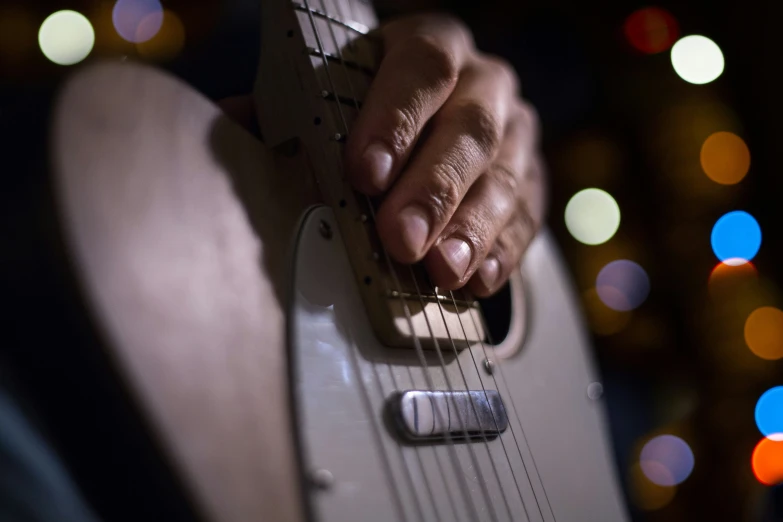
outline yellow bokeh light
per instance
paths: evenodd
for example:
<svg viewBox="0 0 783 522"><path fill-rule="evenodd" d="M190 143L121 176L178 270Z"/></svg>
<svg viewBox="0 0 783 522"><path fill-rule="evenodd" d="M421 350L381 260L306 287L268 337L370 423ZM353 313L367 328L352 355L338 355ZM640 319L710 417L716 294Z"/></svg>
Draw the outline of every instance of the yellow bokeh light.
<svg viewBox="0 0 783 522"><path fill-rule="evenodd" d="M605 191L590 187L579 192L570 199L565 210L565 223L568 230L575 239L585 244L596 245L606 242L616 233L620 224L620 209L613 197Z"/></svg>
<svg viewBox="0 0 783 522"><path fill-rule="evenodd" d="M703 144L701 150L700 159L702 167L706 175L715 182L726 185L736 184L743 179L750 169L750 152L742 138L730 132L716 132L707 138Z"/></svg>
<svg viewBox="0 0 783 522"><path fill-rule="evenodd" d="M694 84L704 84L712 82L722 74L725 66L723 54L717 44L708 38L700 35L691 35L682 38L675 43L671 50L671 61L677 75L687 82Z"/></svg>
<svg viewBox="0 0 783 522"><path fill-rule="evenodd" d="M85 59L91 51L95 41L95 34L92 26L85 16L75 11L69 10L64 10L53 13L45 19L40 28L38 36L39 45L46 58L59 65L72 65Z"/></svg>
<svg viewBox="0 0 783 522"><path fill-rule="evenodd" d="M178 55L184 47L185 39L185 29L179 17L173 12L169 10L164 10L162 24L158 32L150 39L135 45L140 55L151 60L158 60L163 61L172 59ZM145 23L144 19L141 24Z"/></svg>
<svg viewBox="0 0 783 522"><path fill-rule="evenodd" d="M670 503L674 497L677 488L673 486L659 486L650 481L645 475L639 463L636 463L631 467L629 475L629 490L631 498L635 505L639 508L648 511L658 510L664 507Z"/></svg>
<svg viewBox="0 0 783 522"><path fill-rule="evenodd" d="M749 315L745 323L744 334L746 344L753 353L762 359L775 360L783 358L783 311L769 306L756 309Z"/></svg>

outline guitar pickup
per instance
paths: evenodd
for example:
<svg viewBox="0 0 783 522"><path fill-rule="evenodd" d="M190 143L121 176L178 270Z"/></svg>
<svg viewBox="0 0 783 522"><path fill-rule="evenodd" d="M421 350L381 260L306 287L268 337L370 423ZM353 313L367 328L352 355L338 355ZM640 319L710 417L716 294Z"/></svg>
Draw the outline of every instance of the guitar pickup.
<svg viewBox="0 0 783 522"><path fill-rule="evenodd" d="M413 391L399 392L391 397L389 402L396 427L404 438L411 441L424 441L437 442L452 439L462 440L469 439L495 438L508 428L508 419L499 393L495 390L477 391Z"/></svg>

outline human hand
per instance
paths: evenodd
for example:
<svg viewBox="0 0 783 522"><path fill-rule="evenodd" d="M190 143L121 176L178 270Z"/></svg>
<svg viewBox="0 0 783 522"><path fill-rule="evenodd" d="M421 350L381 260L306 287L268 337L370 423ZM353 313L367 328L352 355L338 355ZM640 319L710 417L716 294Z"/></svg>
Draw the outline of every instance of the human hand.
<svg viewBox="0 0 783 522"><path fill-rule="evenodd" d="M390 255L399 262L411 263L423 260L434 284L447 290L466 286L477 296L489 296L505 283L540 226L544 211L544 181L536 147L538 124L534 111L518 95L518 80L512 68L501 59L481 53L474 47L471 34L461 23L447 16L430 14L406 17L391 22L378 29L384 45L384 57L346 145L346 164L349 176L357 190L370 195L386 194L377 212L378 233Z"/></svg>

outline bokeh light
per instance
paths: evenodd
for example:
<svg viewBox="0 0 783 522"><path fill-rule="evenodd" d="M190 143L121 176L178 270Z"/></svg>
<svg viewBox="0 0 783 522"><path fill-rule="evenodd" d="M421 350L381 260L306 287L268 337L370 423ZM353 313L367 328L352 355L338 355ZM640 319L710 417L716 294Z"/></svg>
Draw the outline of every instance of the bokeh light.
<svg viewBox="0 0 783 522"><path fill-rule="evenodd" d="M669 486L661 486L650 481L644 473L638 462L631 467L629 477L629 490L632 501L639 508L647 511L651 511L661 509L671 502L676 492L676 488Z"/></svg>
<svg viewBox="0 0 783 522"><path fill-rule="evenodd" d="M577 193L569 200L565 210L565 222L568 230L574 238L582 243L590 245L597 245L606 242L616 233L620 223L620 209L613 197L606 192L596 188L588 188Z"/></svg>
<svg viewBox="0 0 783 522"><path fill-rule="evenodd" d="M739 290L750 285L758 282L758 272L753 263L738 259L728 259L724 262L719 262L713 269L710 274L708 281L708 287L710 295L714 298L729 298Z"/></svg>
<svg viewBox="0 0 783 522"><path fill-rule="evenodd" d="M628 260L616 260L603 267L597 276L596 285L596 291L602 302L611 309L619 311L627 311L635 309L643 303L649 294L650 288L649 278L643 268L635 262Z"/></svg>
<svg viewBox="0 0 783 522"><path fill-rule="evenodd" d="M624 24L624 33L630 44L639 51L648 54L655 54L669 49L680 34L676 19L666 10L655 7L648 7L637 10L628 17Z"/></svg>
<svg viewBox="0 0 783 522"><path fill-rule="evenodd" d="M588 323L593 332L599 335L612 335L622 330L629 323L631 316L631 312L613 310L605 305L601 300L596 290L593 288L584 293L583 300Z"/></svg>
<svg viewBox="0 0 783 522"><path fill-rule="evenodd" d="M41 25L38 35L39 46L46 58L59 65L72 65L82 61L88 56L92 49L95 41L95 34L92 26L85 16L75 11L69 10L62 10L49 15Z"/></svg>
<svg viewBox="0 0 783 522"><path fill-rule="evenodd" d="M757 426L761 433L767 437L776 439L780 439L783 432L783 386L776 386L766 391L759 399L755 408L755 418Z"/></svg>
<svg viewBox="0 0 783 522"><path fill-rule="evenodd" d="M173 12L168 10L164 10L162 24L159 30L155 36L148 40L137 44L136 46L140 55L148 59L162 61L169 60L175 57L180 53L184 46L185 40L185 29L179 17ZM154 12L141 22L142 27L149 23L154 23L155 20L150 18L155 16Z"/></svg>
<svg viewBox="0 0 783 522"><path fill-rule="evenodd" d="M706 175L715 182L726 185L736 184L744 178L750 169L750 153L745 141L734 133L721 131L714 133L706 139L701 148L700 159L702 167Z"/></svg>
<svg viewBox="0 0 783 522"><path fill-rule="evenodd" d="M774 485L783 483L783 440L776 440L766 437L756 445L752 454L751 462L753 472L759 482L766 485Z"/></svg>
<svg viewBox="0 0 783 522"><path fill-rule="evenodd" d="M141 43L151 39L158 33L163 23L163 8L158 0L117 0L112 11L112 18L114 26L119 35L128 42Z"/></svg>
<svg viewBox="0 0 783 522"><path fill-rule="evenodd" d="M705 84L713 81L721 75L725 66L723 54L717 44L708 38L700 35L691 35L682 38L673 45L671 52L671 61L675 71L684 81L694 84Z"/></svg>
<svg viewBox="0 0 783 522"><path fill-rule="evenodd" d="M746 344L754 354L764 359L773 360L783 358L783 311L774 307L760 307L751 313L745 323L744 332ZM783 409L780 414L783 418Z"/></svg>
<svg viewBox="0 0 783 522"><path fill-rule="evenodd" d="M667 434L654 437L645 444L641 452L640 459L641 468L647 478L652 482L660 486L673 486L681 483L688 478L694 467L694 457L691 449L687 443L679 437Z"/></svg>
<svg viewBox="0 0 783 522"><path fill-rule="evenodd" d="M759 250L761 243L761 230L756 220L749 213L742 211L732 211L719 218L712 229L711 242L714 253L720 261L737 260L732 262L739 263L752 260Z"/></svg>

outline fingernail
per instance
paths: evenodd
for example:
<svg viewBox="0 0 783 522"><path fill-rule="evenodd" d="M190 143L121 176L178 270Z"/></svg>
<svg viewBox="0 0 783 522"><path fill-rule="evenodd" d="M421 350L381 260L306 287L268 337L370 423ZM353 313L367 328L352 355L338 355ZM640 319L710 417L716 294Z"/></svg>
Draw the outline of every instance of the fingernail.
<svg viewBox="0 0 783 522"><path fill-rule="evenodd" d="M496 284L499 273L499 263L497 259L493 257L487 257L482 263L478 270L478 274L481 282L486 289L490 290L494 289L494 285Z"/></svg>
<svg viewBox="0 0 783 522"><path fill-rule="evenodd" d="M365 150L363 156L364 163L367 170L367 174L373 186L381 190L387 188L393 164L393 158L391 154L385 146L379 143L371 143Z"/></svg>
<svg viewBox="0 0 783 522"><path fill-rule="evenodd" d="M454 275L459 279L463 278L470 262L471 258L471 249L465 241L457 238L449 238L441 243L439 247L441 254Z"/></svg>
<svg viewBox="0 0 783 522"><path fill-rule="evenodd" d="M429 225L428 218L424 211L414 206L403 209L400 213L399 220L403 242L409 251L413 253L417 257L421 254L427 242L429 235Z"/></svg>

